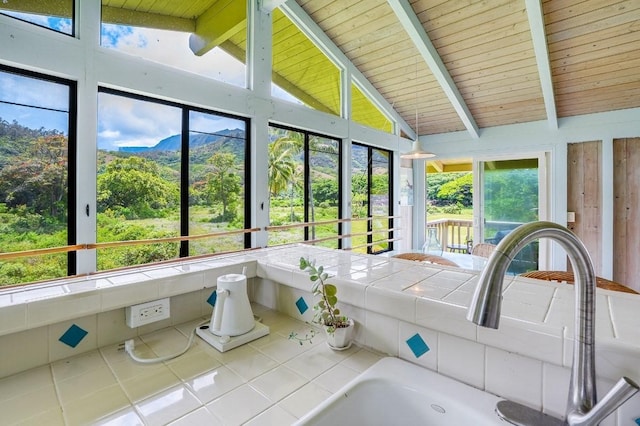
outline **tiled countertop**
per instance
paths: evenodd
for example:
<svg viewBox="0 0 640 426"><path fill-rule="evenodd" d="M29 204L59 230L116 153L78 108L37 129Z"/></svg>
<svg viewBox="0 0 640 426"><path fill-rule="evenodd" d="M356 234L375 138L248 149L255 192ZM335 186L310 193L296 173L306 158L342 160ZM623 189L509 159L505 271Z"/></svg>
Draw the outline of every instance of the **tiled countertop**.
<svg viewBox="0 0 640 426"><path fill-rule="evenodd" d="M111 425L272 425L289 425L379 359L381 355L353 346L347 351L337 352L330 350L320 333L313 340L313 344L301 344L288 338L290 331L305 332L309 325L254 304L254 311L270 329L269 335L222 354L198 338L186 354L167 362L149 365L136 363L116 345L106 347L17 374L0 380L0 409L3 425L73 425L88 424ZM136 340L136 355L143 357L156 357L178 352L185 346L190 332L200 321L196 321L144 335Z"/></svg>

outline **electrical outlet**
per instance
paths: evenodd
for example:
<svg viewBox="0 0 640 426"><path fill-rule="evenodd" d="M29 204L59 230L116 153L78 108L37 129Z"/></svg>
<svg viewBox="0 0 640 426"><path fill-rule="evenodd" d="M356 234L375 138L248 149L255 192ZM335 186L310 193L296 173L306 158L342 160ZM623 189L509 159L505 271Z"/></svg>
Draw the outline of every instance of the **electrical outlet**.
<svg viewBox="0 0 640 426"><path fill-rule="evenodd" d="M126 324L131 328L133 328L159 321L170 317L170 299L168 298L153 301L131 306L125 308Z"/></svg>

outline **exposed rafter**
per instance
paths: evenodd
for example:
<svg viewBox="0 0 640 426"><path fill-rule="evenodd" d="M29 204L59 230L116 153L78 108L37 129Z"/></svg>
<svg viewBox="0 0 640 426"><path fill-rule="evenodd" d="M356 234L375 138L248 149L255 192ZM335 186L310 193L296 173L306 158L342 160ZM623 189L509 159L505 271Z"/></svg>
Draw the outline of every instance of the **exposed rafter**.
<svg viewBox="0 0 640 426"><path fill-rule="evenodd" d="M404 0L388 0L389 4L412 41L431 70L435 78L442 88L467 130L473 138L479 138L479 130L475 121L456 85L445 66L437 51L412 8L408 1Z"/></svg>
<svg viewBox="0 0 640 426"><path fill-rule="evenodd" d="M411 138L415 140L415 132L369 81L355 66L300 6L293 0L288 0L279 7L289 18L293 20L304 33L335 62L344 68L348 68L351 74L352 78L358 82L360 87L383 112L397 122L400 129Z"/></svg>
<svg viewBox="0 0 640 426"><path fill-rule="evenodd" d="M137 26L142 27L176 31L194 32L196 27L196 23L195 19L189 19L154 13L146 12L141 12L133 10L107 6L103 6L101 10L103 22L112 24Z"/></svg>
<svg viewBox="0 0 640 426"><path fill-rule="evenodd" d="M532 39L541 85L547 116L550 129L558 129L558 123L549 57L542 8L540 0L525 0L527 13L530 26Z"/></svg>
<svg viewBox="0 0 640 426"><path fill-rule="evenodd" d="M246 2L235 0L218 1L204 13L199 16L196 21L196 29L189 39L189 46L193 53L199 56L203 55L215 47L218 46L240 30L246 23Z"/></svg>

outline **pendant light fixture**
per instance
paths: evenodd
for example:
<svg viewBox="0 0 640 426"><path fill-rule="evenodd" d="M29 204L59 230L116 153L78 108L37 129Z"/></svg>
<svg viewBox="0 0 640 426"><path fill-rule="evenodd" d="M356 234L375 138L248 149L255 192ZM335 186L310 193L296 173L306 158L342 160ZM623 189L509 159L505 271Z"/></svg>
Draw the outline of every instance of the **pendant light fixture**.
<svg viewBox="0 0 640 426"><path fill-rule="evenodd" d="M418 83L418 63L416 58L416 75L415 104L416 108L415 117L416 122L415 126L416 130L416 138L413 142L411 151L402 154L399 156L403 159L423 159L435 157L435 154L430 152L423 149L419 140L419 131L418 108L418 95L417 91Z"/></svg>

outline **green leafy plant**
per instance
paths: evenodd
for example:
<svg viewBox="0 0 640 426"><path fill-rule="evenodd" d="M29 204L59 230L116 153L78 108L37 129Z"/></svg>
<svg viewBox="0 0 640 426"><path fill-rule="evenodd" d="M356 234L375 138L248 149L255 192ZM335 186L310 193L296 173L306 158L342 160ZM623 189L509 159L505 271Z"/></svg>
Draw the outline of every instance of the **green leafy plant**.
<svg viewBox="0 0 640 426"><path fill-rule="evenodd" d="M344 328L349 326L349 318L341 314L340 310L336 306L338 299L336 286L325 281L330 277L324 270L323 266L315 267L315 261L310 261L308 258L300 257L300 269L305 271L309 274L309 278L313 283L312 292L318 299L317 303L313 306L315 313L313 322L325 326L328 333L333 333L338 328Z"/></svg>

